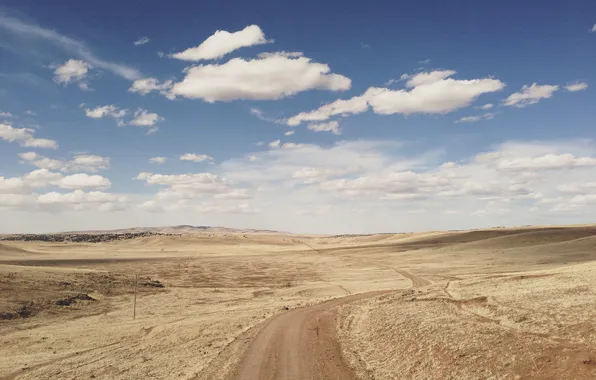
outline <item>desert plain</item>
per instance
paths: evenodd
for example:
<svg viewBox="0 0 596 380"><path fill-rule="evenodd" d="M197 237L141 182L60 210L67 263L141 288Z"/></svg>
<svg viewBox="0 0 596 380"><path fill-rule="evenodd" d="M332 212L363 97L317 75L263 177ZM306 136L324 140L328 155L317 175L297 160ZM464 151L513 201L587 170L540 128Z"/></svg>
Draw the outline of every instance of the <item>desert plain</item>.
<svg viewBox="0 0 596 380"><path fill-rule="evenodd" d="M0 331L0 379L195 379L199 380L280 379L596 379L596 226L550 226L415 233L330 236L216 229L170 228L139 236L95 242L47 241L0 236Z"/></svg>

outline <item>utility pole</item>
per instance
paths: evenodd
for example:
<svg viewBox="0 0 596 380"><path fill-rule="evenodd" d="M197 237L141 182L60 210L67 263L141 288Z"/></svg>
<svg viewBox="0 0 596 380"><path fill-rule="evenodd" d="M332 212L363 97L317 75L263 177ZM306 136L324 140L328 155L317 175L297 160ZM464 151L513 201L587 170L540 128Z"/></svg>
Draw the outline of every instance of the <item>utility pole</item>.
<svg viewBox="0 0 596 380"><path fill-rule="evenodd" d="M136 318L136 306L137 290L138 278L138 274L135 274L134 291L133 311L133 320L137 319Z"/></svg>

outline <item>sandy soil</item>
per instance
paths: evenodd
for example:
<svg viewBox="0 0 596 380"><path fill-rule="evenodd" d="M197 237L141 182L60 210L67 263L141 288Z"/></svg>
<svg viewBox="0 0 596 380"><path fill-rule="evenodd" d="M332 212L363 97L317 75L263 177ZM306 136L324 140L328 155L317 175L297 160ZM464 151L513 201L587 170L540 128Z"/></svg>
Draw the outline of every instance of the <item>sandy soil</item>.
<svg viewBox="0 0 596 380"><path fill-rule="evenodd" d="M321 237L266 234L218 234L145 238L96 244L23 242L1 242L0 253L0 379L280 379L596 379L596 289L596 227L584 226L564 228L531 228L413 234ZM135 321L132 306L135 274L140 276Z"/></svg>

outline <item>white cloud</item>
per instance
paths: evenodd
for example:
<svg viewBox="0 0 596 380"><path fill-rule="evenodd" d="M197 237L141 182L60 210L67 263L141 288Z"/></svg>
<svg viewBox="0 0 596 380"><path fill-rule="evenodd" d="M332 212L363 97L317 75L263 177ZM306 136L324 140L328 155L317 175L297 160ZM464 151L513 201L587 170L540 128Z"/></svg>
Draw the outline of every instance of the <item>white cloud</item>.
<svg viewBox="0 0 596 380"><path fill-rule="evenodd" d="M256 25L250 25L239 31L231 33L224 30L218 30L199 45L181 52L170 55L171 58L188 61L194 61L218 59L238 49L272 42L266 39L263 31Z"/></svg>
<svg viewBox="0 0 596 380"><path fill-rule="evenodd" d="M369 107L367 100L362 96L356 96L347 100L339 99L331 103L325 105L316 110L309 112L303 112L288 119L287 124L291 126L296 126L305 121L320 121L327 120L330 116L345 114L355 114L367 111Z"/></svg>
<svg viewBox="0 0 596 380"><path fill-rule="evenodd" d="M483 119L484 118L480 115L476 115L478 116L471 116L463 117L454 122L458 123L464 123L477 122Z"/></svg>
<svg viewBox="0 0 596 380"><path fill-rule="evenodd" d="M283 134L286 136L291 136L296 132L292 130L288 131Z"/></svg>
<svg viewBox="0 0 596 380"><path fill-rule="evenodd" d="M74 82L79 82L80 89L88 90L88 84L82 81L87 77L88 70L92 68L86 61L70 59L62 65L57 67L54 72L54 81L59 84L67 85Z"/></svg>
<svg viewBox="0 0 596 380"><path fill-rule="evenodd" d="M213 161L213 159L211 156L202 154L187 153L181 156L180 155L180 160L187 161L199 162L208 161Z"/></svg>
<svg viewBox="0 0 596 380"><path fill-rule="evenodd" d="M144 36L145 37L141 37L137 40L132 43L136 46L144 45L151 41L150 40L149 38Z"/></svg>
<svg viewBox="0 0 596 380"><path fill-rule="evenodd" d="M12 113L8 112L0 112L0 117L11 117L13 116Z"/></svg>
<svg viewBox="0 0 596 380"><path fill-rule="evenodd" d="M596 193L596 182L579 182L581 183L565 184L559 185L556 190L563 193L573 193L577 194L588 193Z"/></svg>
<svg viewBox="0 0 596 380"><path fill-rule="evenodd" d="M65 189L73 189L96 188L107 188L111 186L111 182L107 178L97 175L89 175L84 173L80 173L62 177L57 183L58 186Z"/></svg>
<svg viewBox="0 0 596 380"><path fill-rule="evenodd" d="M588 84L584 82L577 82L566 85L565 88L566 90L572 92L582 91L588 88Z"/></svg>
<svg viewBox="0 0 596 380"><path fill-rule="evenodd" d="M428 72L424 72L416 74L410 77L406 83L406 87L411 88L417 87L422 85L435 83L445 79L457 73L453 70L438 70L436 71Z"/></svg>
<svg viewBox="0 0 596 380"><path fill-rule="evenodd" d="M109 202L110 203L123 203L127 202L127 198L125 196L97 191L86 192L82 190L76 190L70 193L65 193L51 192L39 195L36 200L37 204L43 205L68 204L101 204Z"/></svg>
<svg viewBox="0 0 596 380"><path fill-rule="evenodd" d="M291 176L291 178L300 180L304 183L308 184L322 181L330 177L346 174L350 170L344 170L334 169L322 167L317 168L311 167L305 167L295 171Z"/></svg>
<svg viewBox="0 0 596 380"><path fill-rule="evenodd" d="M56 141L47 139L34 138L35 131L33 129L25 128L15 128L8 124L4 124L0 123L0 139L10 142L16 142L23 147L38 148L44 148L57 149L58 145Z"/></svg>
<svg viewBox="0 0 596 380"><path fill-rule="evenodd" d="M66 171L86 171L95 172L99 170L108 169L110 166L110 159L106 157L98 156L100 155L82 154L75 154L74 158L67 162L63 170Z"/></svg>
<svg viewBox="0 0 596 380"><path fill-rule="evenodd" d="M281 148L284 149L298 149L302 148L306 146L305 144L293 143L294 142L289 142L281 145Z"/></svg>
<svg viewBox="0 0 596 380"><path fill-rule="evenodd" d="M91 118L98 119L105 117L110 117L114 118L118 120L122 120L128 113L128 109L121 109L113 105L107 105L103 106L99 106L93 109L88 109L90 108L85 109L86 116Z"/></svg>
<svg viewBox="0 0 596 380"><path fill-rule="evenodd" d="M596 32L596 25L595 23L591 30L591 32Z"/></svg>
<svg viewBox="0 0 596 380"><path fill-rule="evenodd" d="M88 175L82 173L64 176L60 173L52 172L47 169L38 169L26 174L21 177L5 178L0 176L0 193L19 194L31 193L35 189L53 186L65 189L106 188L110 187L111 183L107 178L96 175Z"/></svg>
<svg viewBox="0 0 596 380"><path fill-rule="evenodd" d="M485 104L479 107L476 108L480 109L485 110L491 109L495 106L493 104L489 103L487 104Z"/></svg>
<svg viewBox="0 0 596 380"><path fill-rule="evenodd" d="M146 127L150 128L147 133L148 134L154 133L158 128L156 127L156 123L165 119L156 113L150 113L148 110L139 108L134 114L134 119L127 123L134 126Z"/></svg>
<svg viewBox="0 0 596 380"><path fill-rule="evenodd" d="M459 80L448 78L456 72L449 70L417 74L408 80L407 85L411 90L393 90L386 88L371 87L363 94L347 100L339 100L323 106L316 110L309 112L303 112L287 120L287 124L293 126L297 125L304 121L319 121L326 120L335 115L344 115L362 113L371 107L375 113L385 115L396 113L406 115L417 113L436 114L445 114L468 106L478 97L483 94L500 91L505 87L504 83L496 79L487 78L468 80Z"/></svg>
<svg viewBox="0 0 596 380"><path fill-rule="evenodd" d="M397 79L391 79L384 83L386 84L383 84L387 87L405 80L409 79L411 76L408 74L403 74Z"/></svg>
<svg viewBox="0 0 596 380"><path fill-rule="evenodd" d="M25 112L24 110L24 114L28 115L33 116L37 115L34 111L30 110L26 110Z"/></svg>
<svg viewBox="0 0 596 380"><path fill-rule="evenodd" d="M271 148L279 148L281 144L281 140L276 140L271 142L267 145Z"/></svg>
<svg viewBox="0 0 596 380"><path fill-rule="evenodd" d="M348 90L351 86L351 80L345 76L330 73L329 65L313 62L308 57L289 57L283 54L271 54L264 57L248 60L237 58L232 59L225 63L193 66L185 70L186 76L181 82L175 83L171 91L172 95L203 100L210 103L218 101L230 101L239 99L256 100L275 100L290 96L304 91L316 89L322 90L339 91Z"/></svg>
<svg viewBox="0 0 596 380"><path fill-rule="evenodd" d="M155 194L155 200L163 201L167 201L183 199L193 199L220 194L229 194L234 190L229 181L215 174L209 173L192 173L173 175L156 174L143 172L138 174L135 179L145 181L147 185L155 185L164 186L166 187Z"/></svg>
<svg viewBox="0 0 596 380"><path fill-rule="evenodd" d="M214 197L216 199L247 199L251 198L246 189L233 189L228 192L219 194L215 194Z"/></svg>
<svg viewBox="0 0 596 380"><path fill-rule="evenodd" d="M505 208L486 207L488 208L478 210L470 214L473 216L481 216L492 215L501 216L509 214L511 211L511 209Z"/></svg>
<svg viewBox="0 0 596 380"><path fill-rule="evenodd" d="M261 212L261 210L252 207L247 204L241 204L229 206L216 205L212 204L207 204L203 205L199 205L197 208L197 211L207 213L216 213L239 214L257 214Z"/></svg>
<svg viewBox="0 0 596 380"><path fill-rule="evenodd" d="M128 90L129 92L138 93L142 95L146 95L153 91L157 91L161 94L167 97L171 98L169 91L171 89L173 82L172 80L168 80L161 83L155 78L143 78L137 80L133 82L132 86Z"/></svg>
<svg viewBox="0 0 596 380"><path fill-rule="evenodd" d="M553 93L559 89L559 85L538 85L536 82L529 86L524 85L519 92L512 94L503 101L506 106L513 106L521 108L529 105L538 103L542 99L547 99L552 97Z"/></svg>
<svg viewBox="0 0 596 380"><path fill-rule="evenodd" d="M86 115L91 118L98 119L106 117L111 117L117 120L117 126L122 126L129 125L149 128L147 134L153 133L157 131L157 123L165 119L156 113L152 113L145 109L140 108L135 111L131 121L125 121L124 119L129 113L129 109L121 109L113 105L106 105L104 106L99 106L93 109L86 108L85 111Z"/></svg>
<svg viewBox="0 0 596 380"><path fill-rule="evenodd" d="M21 207L31 203L35 200L31 195L23 194L2 194L0 191L0 209L14 207Z"/></svg>
<svg viewBox="0 0 596 380"><path fill-rule="evenodd" d="M153 200L148 200L150 201L146 201L139 205L139 208L149 212L162 212L166 211L164 209L157 201Z"/></svg>
<svg viewBox="0 0 596 380"><path fill-rule="evenodd" d="M317 132L331 132L336 135L337 135L341 134L338 121L332 121L325 123L309 124L307 129Z"/></svg>
<svg viewBox="0 0 596 380"><path fill-rule="evenodd" d="M507 170L541 170L562 169L566 169L582 167L596 167L596 157L576 157L570 153L564 154L548 154L536 157L518 157L512 158L502 157L495 161L497 168Z"/></svg>
<svg viewBox="0 0 596 380"><path fill-rule="evenodd" d="M300 232L341 233L476 228L505 225L568 223L587 223L596 210L595 186L596 168L591 160L596 159L596 145L589 140L508 142L492 147L481 154L467 154L451 149L421 150L420 145L390 141L338 141L331 145L298 144L292 149L279 148L251 152L209 167L213 173L161 174L141 173L137 176L153 194L150 198L144 190L129 198L129 202L106 201L102 203L59 203L60 199L42 205L36 202L38 193L53 192L42 188L25 188L23 184L58 182L59 170L47 171L15 178L3 178L0 182L0 203L3 208L0 223L9 217L12 226L17 210L27 210L20 219L27 217L29 229L43 229L49 221L40 210L90 210L76 219L82 223L89 217L95 219L92 223L107 227L111 223L132 225L150 209L166 212L160 219L165 224L205 223L245 228L270 228ZM112 217L93 214L99 210L120 210L130 203L140 205L134 214L122 213ZM55 218L56 228L67 229L65 219ZM476 214L474 218L454 218L454 211L464 215ZM25 152L25 158L32 160L40 157ZM260 216L248 214L260 210ZM394 218L405 214L408 218ZM250 196L250 202L241 200ZM426 214L416 213L426 209Z"/></svg>
<svg viewBox="0 0 596 380"><path fill-rule="evenodd" d="M167 158L166 157L162 157L158 156L156 157L150 158L149 162L155 164L164 164L167 160Z"/></svg>
<svg viewBox="0 0 596 380"><path fill-rule="evenodd" d="M25 152L18 155L24 160L24 161L41 169L58 170L65 172L79 171L90 172L96 172L100 170L109 168L110 164L110 160L109 158L96 155L84 154L76 154L73 159L68 161L48 158L34 152Z"/></svg>
<svg viewBox="0 0 596 380"><path fill-rule="evenodd" d="M261 109L255 107L251 107L253 108L250 108L250 113L259 119L263 121L269 122L272 123L278 123L278 120L275 119L267 116L266 115Z"/></svg>
<svg viewBox="0 0 596 380"><path fill-rule="evenodd" d="M15 34L26 37L42 39L51 43L67 52L75 55L94 66L111 72L128 80L135 80L141 77L138 70L129 66L104 60L98 57L83 43L72 38L60 34L53 30L43 28L33 24L28 24L18 19L9 17L1 13L0 18L0 27L6 29Z"/></svg>
<svg viewBox="0 0 596 380"><path fill-rule="evenodd" d="M495 114L493 113L484 113L486 114L480 115L463 117L457 120L456 123L466 123L477 122L483 120L489 120L494 118Z"/></svg>

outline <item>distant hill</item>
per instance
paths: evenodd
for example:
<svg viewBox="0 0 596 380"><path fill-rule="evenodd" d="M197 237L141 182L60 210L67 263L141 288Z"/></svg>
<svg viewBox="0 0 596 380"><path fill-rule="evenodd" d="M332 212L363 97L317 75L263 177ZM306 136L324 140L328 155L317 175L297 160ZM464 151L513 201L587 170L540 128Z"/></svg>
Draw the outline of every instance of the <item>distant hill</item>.
<svg viewBox="0 0 596 380"><path fill-rule="evenodd" d="M285 232L270 230L248 229L239 229L217 226L203 226L181 225L176 225L174 226L146 227L135 227L123 229L105 230L73 231L69 231L61 232L61 234L113 234L136 233L148 233L171 234L203 234L207 233L219 234L223 233L236 234L244 234L248 233L253 234L288 234Z"/></svg>

